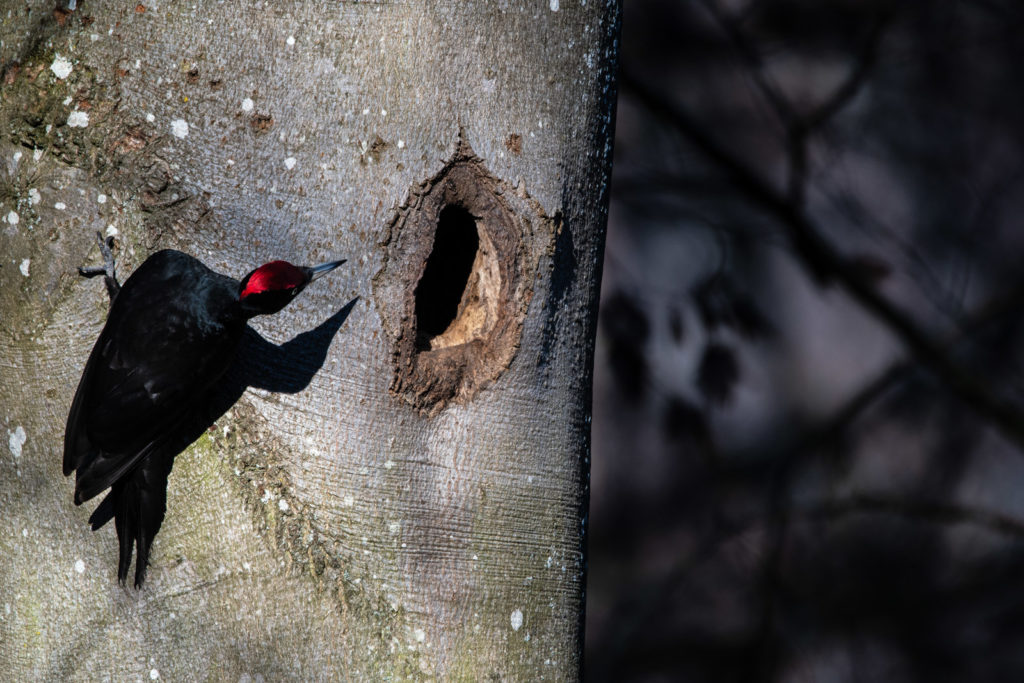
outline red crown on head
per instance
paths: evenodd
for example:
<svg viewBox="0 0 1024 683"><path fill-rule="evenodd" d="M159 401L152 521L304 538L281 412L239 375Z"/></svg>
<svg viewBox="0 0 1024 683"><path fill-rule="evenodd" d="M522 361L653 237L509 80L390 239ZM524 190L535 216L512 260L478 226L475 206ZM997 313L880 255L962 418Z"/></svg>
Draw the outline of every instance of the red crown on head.
<svg viewBox="0 0 1024 683"><path fill-rule="evenodd" d="M304 283L307 278L306 274L299 268L283 260L276 260L263 265L258 268L249 276L239 297L244 299L248 295L271 291L280 291L294 288Z"/></svg>

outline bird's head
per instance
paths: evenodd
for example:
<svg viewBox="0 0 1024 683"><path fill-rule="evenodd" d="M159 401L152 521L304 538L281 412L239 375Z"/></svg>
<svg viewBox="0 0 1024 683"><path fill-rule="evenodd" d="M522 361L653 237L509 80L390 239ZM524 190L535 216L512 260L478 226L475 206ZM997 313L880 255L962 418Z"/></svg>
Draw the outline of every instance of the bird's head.
<svg viewBox="0 0 1024 683"><path fill-rule="evenodd" d="M282 260L269 262L253 270L242 279L239 291L239 298L243 311L250 316L276 313L282 309L313 280L345 263L344 259L310 267L297 266Z"/></svg>

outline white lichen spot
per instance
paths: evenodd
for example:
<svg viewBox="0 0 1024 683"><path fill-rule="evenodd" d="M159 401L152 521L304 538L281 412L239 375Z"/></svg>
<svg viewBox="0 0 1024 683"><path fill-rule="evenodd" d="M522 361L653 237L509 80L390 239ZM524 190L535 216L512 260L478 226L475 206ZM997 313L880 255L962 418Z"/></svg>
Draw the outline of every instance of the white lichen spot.
<svg viewBox="0 0 1024 683"><path fill-rule="evenodd" d="M261 497L261 502L265 504L270 501L273 497L273 493L268 489L266 489Z"/></svg>
<svg viewBox="0 0 1024 683"><path fill-rule="evenodd" d="M54 205L54 209L62 211L66 209L66 205L62 202L56 202Z"/></svg>
<svg viewBox="0 0 1024 683"><path fill-rule="evenodd" d="M37 148L33 150L33 160L37 162L42 158L43 154L43 150Z"/></svg>
<svg viewBox="0 0 1024 683"><path fill-rule="evenodd" d="M80 574L84 573L85 569L85 564L83 560L77 559L74 565L74 571Z"/></svg>
<svg viewBox="0 0 1024 683"><path fill-rule="evenodd" d="M140 59L136 59L134 63L133 68L137 70L141 67L141 61Z"/></svg>
<svg viewBox="0 0 1024 683"><path fill-rule="evenodd" d="M12 156L12 160L14 165L18 164L23 155L21 151L16 151Z"/></svg>
<svg viewBox="0 0 1024 683"><path fill-rule="evenodd" d="M189 133L189 125L184 119L176 119L171 122L171 131L174 136L180 138L185 138Z"/></svg>
<svg viewBox="0 0 1024 683"><path fill-rule="evenodd" d="M29 277L30 259L26 258L27 259L23 259L19 267L19 270L24 277Z"/></svg>
<svg viewBox="0 0 1024 683"><path fill-rule="evenodd" d="M87 112L80 111L76 109L71 112L67 120L67 126L72 128L77 127L86 128L89 123L89 117Z"/></svg>
<svg viewBox="0 0 1024 683"><path fill-rule="evenodd" d="M250 98L246 97L241 104L241 108L243 112L251 112L254 108L254 101Z"/></svg>
<svg viewBox="0 0 1024 683"><path fill-rule="evenodd" d="M28 192L28 197L31 205L35 205L41 202L41 195L37 188L31 188Z"/></svg>
<svg viewBox="0 0 1024 683"><path fill-rule="evenodd" d="M290 48L290 46L294 46L295 42L295 40L294 36L289 35L287 39L286 38L286 43Z"/></svg>
<svg viewBox="0 0 1024 683"><path fill-rule="evenodd" d="M280 511L285 512L289 510L289 505L286 500L282 498L279 500L278 505Z"/></svg>
<svg viewBox="0 0 1024 683"><path fill-rule="evenodd" d="M284 164L287 169L290 170L294 168L297 162L294 157L289 157L284 160Z"/></svg>
<svg viewBox="0 0 1024 683"><path fill-rule="evenodd" d="M370 109L369 108L365 108L362 113L364 114L362 115L369 115L370 111Z"/></svg>
<svg viewBox="0 0 1024 683"><path fill-rule="evenodd" d="M152 680L157 680L160 676L160 675L159 671L155 668L154 668L150 670L149 674L149 678Z"/></svg>
<svg viewBox="0 0 1024 683"><path fill-rule="evenodd" d="M20 218L16 211L11 210L5 217L6 222L12 225L16 225L20 222Z"/></svg>
<svg viewBox="0 0 1024 683"><path fill-rule="evenodd" d="M64 106L70 105L73 100L72 96L68 95L62 102Z"/></svg>
<svg viewBox="0 0 1024 683"><path fill-rule="evenodd" d="M510 618L510 622L513 630L518 631L522 627L523 623L523 614L520 609L516 609L511 613Z"/></svg>
<svg viewBox="0 0 1024 683"><path fill-rule="evenodd" d="M106 195L101 193L97 197L97 201L99 204L103 204L107 202L107 197Z"/></svg>
<svg viewBox="0 0 1024 683"><path fill-rule="evenodd" d="M354 496L350 494L346 494L343 499L343 504L347 507L354 507Z"/></svg>
<svg viewBox="0 0 1024 683"><path fill-rule="evenodd" d="M397 147L402 150L405 146L405 141L401 139L399 139L397 143Z"/></svg>
<svg viewBox="0 0 1024 683"><path fill-rule="evenodd" d="M556 12L559 10L559 0L550 0L550 7L551 11Z"/></svg>
<svg viewBox="0 0 1024 683"><path fill-rule="evenodd" d="M155 115L151 113L147 113L146 117L146 121L150 123L156 122L155 121Z"/></svg>
<svg viewBox="0 0 1024 683"><path fill-rule="evenodd" d="M21 455L23 446L27 440L27 436L23 427L19 425L15 429L14 431L8 431L9 437L9 447L10 451L15 458L19 458Z"/></svg>
<svg viewBox="0 0 1024 683"><path fill-rule="evenodd" d="M110 237L118 235L118 230L113 225L109 225L106 227L105 234L106 236Z"/></svg>
<svg viewBox="0 0 1024 683"><path fill-rule="evenodd" d="M553 558L550 556L548 556L545 564L546 568L551 568L553 563Z"/></svg>
<svg viewBox="0 0 1024 683"><path fill-rule="evenodd" d="M416 641L421 643L425 641L426 634L423 628L415 628L413 631L413 636Z"/></svg>
<svg viewBox="0 0 1024 683"><path fill-rule="evenodd" d="M389 459L384 463L384 468L388 470L391 470L395 465L394 461Z"/></svg>
<svg viewBox="0 0 1024 683"><path fill-rule="evenodd" d="M45 128L45 132L47 135L51 132L52 128L52 124L47 124Z"/></svg>
<svg viewBox="0 0 1024 683"><path fill-rule="evenodd" d="M55 57L53 62L50 67L51 71L61 80L65 79L72 71L72 63L67 59L57 54Z"/></svg>
<svg viewBox="0 0 1024 683"><path fill-rule="evenodd" d="M388 524L388 529L391 534L398 534L401 530L401 526L399 522L393 522Z"/></svg>
<svg viewBox="0 0 1024 683"><path fill-rule="evenodd" d="M381 111L381 115L382 117L386 117L388 113L387 110L382 108Z"/></svg>

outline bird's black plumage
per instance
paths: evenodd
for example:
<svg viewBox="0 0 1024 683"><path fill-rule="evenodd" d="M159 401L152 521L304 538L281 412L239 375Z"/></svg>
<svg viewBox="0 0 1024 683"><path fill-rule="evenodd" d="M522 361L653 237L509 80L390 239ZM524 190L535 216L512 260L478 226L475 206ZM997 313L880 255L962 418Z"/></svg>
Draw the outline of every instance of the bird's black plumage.
<svg viewBox="0 0 1024 683"><path fill-rule="evenodd" d="M152 254L118 290L108 250L108 270L82 271L86 275L105 273L112 300L109 317L90 355L70 409L65 436L63 470L66 476L76 471L75 504L81 504L110 487L110 491L89 519L94 531L113 518L120 543L118 578L125 582L134 547L137 552L135 586L140 586L144 579L150 546L165 516L167 480L176 451L172 446L198 402L223 375L232 361L248 319L257 314L278 312L317 275L341 264L336 262L310 270L279 261L259 267L240 281L214 272L192 256L169 249Z"/></svg>

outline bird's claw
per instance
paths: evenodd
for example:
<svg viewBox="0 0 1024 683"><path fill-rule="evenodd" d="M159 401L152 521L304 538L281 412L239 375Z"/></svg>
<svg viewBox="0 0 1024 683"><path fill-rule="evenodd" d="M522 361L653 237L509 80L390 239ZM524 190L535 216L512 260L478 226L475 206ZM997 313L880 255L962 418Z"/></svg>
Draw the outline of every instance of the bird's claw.
<svg viewBox="0 0 1024 683"><path fill-rule="evenodd" d="M103 266L87 267L79 267L78 271L81 276L88 278L103 275L106 286L111 299L116 295L120 288L115 272L115 259L113 254L114 236L108 236L105 240L101 233L97 231L96 237L103 260Z"/></svg>

